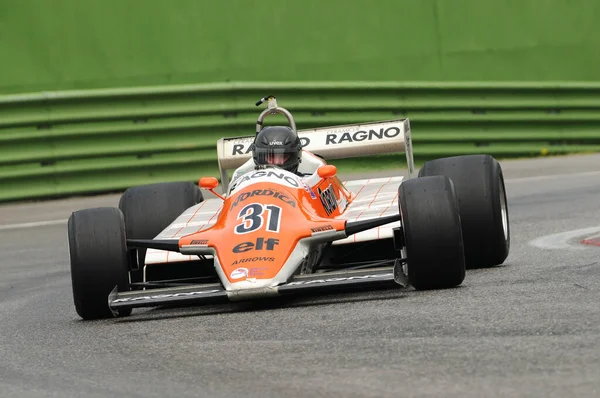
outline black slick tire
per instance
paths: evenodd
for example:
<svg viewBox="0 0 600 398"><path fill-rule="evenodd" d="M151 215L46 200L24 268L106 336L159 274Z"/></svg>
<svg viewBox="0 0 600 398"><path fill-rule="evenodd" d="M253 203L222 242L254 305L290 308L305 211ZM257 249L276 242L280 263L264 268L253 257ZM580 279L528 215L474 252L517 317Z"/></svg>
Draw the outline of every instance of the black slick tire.
<svg viewBox="0 0 600 398"><path fill-rule="evenodd" d="M447 177L441 176L411 179L403 182L399 187L399 204L407 261L409 283L418 290L428 289L451 288L461 284L465 276L465 263L460 219L452 183Z"/></svg>
<svg viewBox="0 0 600 398"><path fill-rule="evenodd" d="M466 264L467 268L482 268L489 267L503 263L509 254L510 242L510 230L506 194L501 166L491 155L467 155L438 159L426 162L419 172L419 177L442 175L450 178L454 185L459 206L464 240Z"/></svg>
<svg viewBox="0 0 600 398"><path fill-rule="evenodd" d="M68 232L71 274L74 303L78 315L85 320L89 320L114 317L108 305L108 296L116 285L119 291L129 290L129 265L126 244L125 226L122 213L118 208L101 208L87 209L74 212L68 220ZM119 316L125 316L131 314L131 308L118 311Z"/></svg>
<svg viewBox="0 0 600 398"><path fill-rule="evenodd" d="M124 215L127 234L129 239L153 239L187 209L203 201L203 196L198 186L190 182L169 182L139 186L130 188L125 191L120 199L119 206ZM137 262L140 267L144 265L146 249L138 249L137 254ZM132 272L132 281L141 281L141 271Z"/></svg>

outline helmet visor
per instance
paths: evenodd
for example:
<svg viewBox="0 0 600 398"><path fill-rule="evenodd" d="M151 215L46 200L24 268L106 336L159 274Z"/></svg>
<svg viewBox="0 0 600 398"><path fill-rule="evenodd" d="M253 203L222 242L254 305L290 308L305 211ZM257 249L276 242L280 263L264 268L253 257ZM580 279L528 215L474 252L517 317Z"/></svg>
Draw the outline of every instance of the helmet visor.
<svg viewBox="0 0 600 398"><path fill-rule="evenodd" d="M265 160L266 164L281 166L285 164L288 160L290 158L290 154L289 153L277 152L269 152L265 154Z"/></svg>
<svg viewBox="0 0 600 398"><path fill-rule="evenodd" d="M288 170L288 167L297 165L299 157L299 154L296 152L292 152L288 149L280 148L255 148L255 160L258 165L269 166L275 166L284 168Z"/></svg>
<svg viewBox="0 0 600 398"><path fill-rule="evenodd" d="M272 165L281 166L287 163L290 158L291 154L284 149L280 148L274 148L262 149L262 148L258 150L258 159L261 164L266 165Z"/></svg>

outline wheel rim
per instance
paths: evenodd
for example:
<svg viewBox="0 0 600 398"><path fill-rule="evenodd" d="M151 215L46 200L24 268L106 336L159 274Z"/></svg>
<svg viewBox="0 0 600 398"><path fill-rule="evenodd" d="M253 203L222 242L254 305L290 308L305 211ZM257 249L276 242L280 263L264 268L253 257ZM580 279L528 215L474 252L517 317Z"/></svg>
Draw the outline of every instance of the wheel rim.
<svg viewBox="0 0 600 398"><path fill-rule="evenodd" d="M506 196L503 182L500 178L499 188L500 187L499 191L500 197L500 207L501 213L502 225L504 236L505 241L508 240L508 213L507 209Z"/></svg>

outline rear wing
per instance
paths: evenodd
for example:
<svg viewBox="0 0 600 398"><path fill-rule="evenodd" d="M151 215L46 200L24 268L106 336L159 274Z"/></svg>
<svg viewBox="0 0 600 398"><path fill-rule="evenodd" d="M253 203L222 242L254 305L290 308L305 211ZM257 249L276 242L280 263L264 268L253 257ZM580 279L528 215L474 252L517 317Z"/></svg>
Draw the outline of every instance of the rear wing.
<svg viewBox="0 0 600 398"><path fill-rule="evenodd" d="M327 160L404 152L406 155L409 177L413 177L414 169L414 162L409 119L402 119L370 123L324 127L308 130L299 130L298 134L305 149ZM228 190L229 180L228 170L236 169L252 157L250 146L254 140L254 136L239 137L221 138L217 143L218 164L224 193Z"/></svg>
<svg viewBox="0 0 600 398"><path fill-rule="evenodd" d="M409 179L414 174L414 163L410 133L409 119L403 119L361 124L335 126L306 130L297 131L293 115L286 109L278 105L275 96L265 96L254 105L259 106L267 101L267 108L259 115L256 125L256 134L258 135L262 129L266 115L280 114L286 117L292 130L298 134L304 149L327 160L401 152L405 152L409 171ZM251 158L251 145L254 140L254 136L220 138L217 143L218 163L224 192L228 191L229 177L227 171L239 167Z"/></svg>

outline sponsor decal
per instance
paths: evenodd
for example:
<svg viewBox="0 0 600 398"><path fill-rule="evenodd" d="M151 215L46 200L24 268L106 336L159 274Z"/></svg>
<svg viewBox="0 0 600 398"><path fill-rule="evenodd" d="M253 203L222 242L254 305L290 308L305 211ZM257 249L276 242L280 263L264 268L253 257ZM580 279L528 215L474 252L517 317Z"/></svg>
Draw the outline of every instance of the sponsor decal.
<svg viewBox="0 0 600 398"><path fill-rule="evenodd" d="M232 148L232 155L243 155L249 153L251 149L251 146L248 146L245 150L244 148L244 144L234 144Z"/></svg>
<svg viewBox="0 0 600 398"><path fill-rule="evenodd" d="M300 179L300 183L301 183L305 191L309 193L312 199L316 199L316 195L312 189L308 186L304 180Z"/></svg>
<svg viewBox="0 0 600 398"><path fill-rule="evenodd" d="M250 153L253 141L254 140L248 140L242 143L236 143L232 145L232 151L231 155L245 155ZM307 147L310 143L310 139L306 137L300 137L302 147ZM282 144L277 144L280 145Z"/></svg>
<svg viewBox="0 0 600 398"><path fill-rule="evenodd" d="M223 290L202 290L204 291L187 292L183 292L179 293L151 295L135 297L125 298L120 298L113 301L112 300L112 304L116 303L137 301L144 300L160 300L169 298L182 297L187 297L200 295L220 292Z"/></svg>
<svg viewBox="0 0 600 398"><path fill-rule="evenodd" d="M268 269L267 267L260 267L250 268L240 267L231 272L230 276L232 280L233 279L251 278L263 276ZM251 258L246 260L251 261ZM272 261L274 260L269 260Z"/></svg>
<svg viewBox="0 0 600 398"><path fill-rule="evenodd" d="M274 262L276 258L272 257L262 257L258 256L256 257L251 257L238 260L231 264L232 266L244 263L261 262Z"/></svg>
<svg viewBox="0 0 600 398"><path fill-rule="evenodd" d="M304 285L325 283L332 282L336 282L356 280L374 279L379 278L383 278L392 276L393 278L393 273L389 273L385 274L361 275L356 276L344 277L336 277L323 279L319 279L304 281L294 281L287 284L286 286Z"/></svg>
<svg viewBox="0 0 600 398"><path fill-rule="evenodd" d="M254 242L243 242L236 245L233 249L233 253L242 253L254 250L267 250L271 251L274 250L275 246L279 244L279 239L272 238L266 239L260 237Z"/></svg>
<svg viewBox="0 0 600 398"><path fill-rule="evenodd" d="M283 145L283 142L279 141L273 141L269 142L269 145Z"/></svg>
<svg viewBox="0 0 600 398"><path fill-rule="evenodd" d="M208 244L208 240L193 240L188 244L193 245L201 245L206 246Z"/></svg>
<svg viewBox="0 0 600 398"><path fill-rule="evenodd" d="M334 193L333 188L330 183L326 189L322 190L319 187L318 190L319 196L327 215L331 215L338 207L337 200Z"/></svg>
<svg viewBox="0 0 600 398"><path fill-rule="evenodd" d="M331 225L324 225L326 226L321 226L313 228L311 228L312 233L316 233L323 232L327 231L334 230L334 227Z"/></svg>
<svg viewBox="0 0 600 398"><path fill-rule="evenodd" d="M240 142L242 142L243 143L239 143L233 144L232 149L232 155L243 155L247 154L251 152L252 144L254 140L252 139L248 139Z"/></svg>
<svg viewBox="0 0 600 398"><path fill-rule="evenodd" d="M258 277L262 277L264 274L268 269L267 267L259 267L255 268L249 268L249 272L248 276L249 278Z"/></svg>
<svg viewBox="0 0 600 398"><path fill-rule="evenodd" d="M237 279L246 278L248 275L248 269L246 268L238 268L233 271L232 271L230 275L231 279Z"/></svg>
<svg viewBox="0 0 600 398"><path fill-rule="evenodd" d="M250 198L257 196L272 196L293 207L296 207L296 202L288 196L280 191L269 189L263 190L254 190L250 192L245 192L240 194L231 205L230 210L232 210L240 203Z"/></svg>
<svg viewBox="0 0 600 398"><path fill-rule="evenodd" d="M326 145L333 145L345 143L378 140L388 138L394 138L400 134L400 129L397 127L390 127L386 129L382 128L378 131L374 130L364 131L358 131L353 133L349 132L344 132L328 133L326 136Z"/></svg>
<svg viewBox="0 0 600 398"><path fill-rule="evenodd" d="M336 134L351 133L357 131L357 127L355 126L349 126L347 127L343 127L335 129L330 130L329 129L328 134Z"/></svg>
<svg viewBox="0 0 600 398"><path fill-rule="evenodd" d="M268 177L273 177L284 181L288 184L294 187L299 188L300 184L297 177L293 176L286 172L268 171L255 171L257 172L243 174L243 176L233 182L230 189L230 192L234 190L240 184L257 178Z"/></svg>

